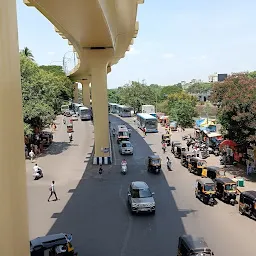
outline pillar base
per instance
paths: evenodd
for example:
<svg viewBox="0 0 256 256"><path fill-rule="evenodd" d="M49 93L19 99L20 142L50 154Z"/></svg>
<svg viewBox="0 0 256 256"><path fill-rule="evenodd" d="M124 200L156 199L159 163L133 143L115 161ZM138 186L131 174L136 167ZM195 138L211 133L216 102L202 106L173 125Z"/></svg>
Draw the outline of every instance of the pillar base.
<svg viewBox="0 0 256 256"><path fill-rule="evenodd" d="M112 164L112 157L98 157L94 156L93 159L93 164L96 165L108 165Z"/></svg>

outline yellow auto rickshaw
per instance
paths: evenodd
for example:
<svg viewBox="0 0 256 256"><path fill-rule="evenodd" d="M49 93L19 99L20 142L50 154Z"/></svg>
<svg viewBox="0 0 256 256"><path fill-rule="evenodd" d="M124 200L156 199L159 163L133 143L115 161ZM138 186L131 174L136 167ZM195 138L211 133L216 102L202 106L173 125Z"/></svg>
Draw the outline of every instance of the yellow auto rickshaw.
<svg viewBox="0 0 256 256"><path fill-rule="evenodd" d="M170 147L171 141L171 134L163 134L162 137L162 142L166 143L168 147L169 145Z"/></svg>
<svg viewBox="0 0 256 256"><path fill-rule="evenodd" d="M190 173L193 173L200 176L207 177L207 171L206 166L207 168L207 162L204 160L198 157L193 157L189 159L191 160L190 161L188 165L188 169Z"/></svg>

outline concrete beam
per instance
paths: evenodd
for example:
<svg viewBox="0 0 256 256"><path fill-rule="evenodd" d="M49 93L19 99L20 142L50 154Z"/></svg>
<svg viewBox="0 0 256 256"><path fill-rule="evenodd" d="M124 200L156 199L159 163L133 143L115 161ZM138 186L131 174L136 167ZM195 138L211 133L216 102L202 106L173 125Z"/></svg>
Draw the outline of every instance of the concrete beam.
<svg viewBox="0 0 256 256"><path fill-rule="evenodd" d="M33 6L33 4L28 0L23 0L23 3L28 6ZM9 0L7 0L7 1L8 1Z"/></svg>

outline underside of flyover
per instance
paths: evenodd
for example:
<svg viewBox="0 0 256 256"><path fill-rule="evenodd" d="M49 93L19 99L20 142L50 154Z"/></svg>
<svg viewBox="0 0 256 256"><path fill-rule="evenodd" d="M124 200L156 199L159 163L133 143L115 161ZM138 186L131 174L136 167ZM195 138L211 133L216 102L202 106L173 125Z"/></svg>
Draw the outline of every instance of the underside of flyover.
<svg viewBox="0 0 256 256"><path fill-rule="evenodd" d="M82 82L83 88L83 103L88 106L90 101L86 93L89 93L88 87L91 82L91 90L95 140L94 161L95 164L110 164L112 160L110 147L109 134L108 107L107 84L107 73L111 72L111 66L115 64L123 57L137 35L138 31L138 22L136 22L138 4L145 2L142 0L92 0L88 1L80 0L73 1L67 0L24 0L25 4L37 8L55 27L56 32L60 34L72 46L78 58L78 65L67 75L75 82ZM78 101L77 89L77 85L75 85L74 96L74 101Z"/></svg>

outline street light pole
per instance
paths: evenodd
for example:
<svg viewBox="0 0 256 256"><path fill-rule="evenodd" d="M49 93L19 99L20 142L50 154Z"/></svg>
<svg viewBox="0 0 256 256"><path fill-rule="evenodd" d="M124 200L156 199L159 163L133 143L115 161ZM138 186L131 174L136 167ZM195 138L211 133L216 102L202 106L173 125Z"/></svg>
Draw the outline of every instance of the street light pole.
<svg viewBox="0 0 256 256"><path fill-rule="evenodd" d="M157 92L156 95L156 104L155 111L157 114L157 107L158 101Z"/></svg>

